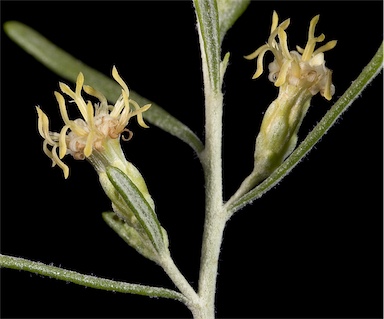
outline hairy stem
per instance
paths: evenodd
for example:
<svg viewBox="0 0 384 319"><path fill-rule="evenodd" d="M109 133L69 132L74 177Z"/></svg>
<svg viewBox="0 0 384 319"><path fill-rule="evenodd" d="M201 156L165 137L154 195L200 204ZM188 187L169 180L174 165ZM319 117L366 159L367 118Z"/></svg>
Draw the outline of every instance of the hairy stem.
<svg viewBox="0 0 384 319"><path fill-rule="evenodd" d="M207 95L206 104L206 148L204 154L204 163L206 182L206 204L205 221L203 237L200 274L199 285L199 294L202 300L206 314L206 318L214 318L214 309L216 282L219 256L223 233L225 225L225 219L223 214L222 181L221 138L221 119L222 97L215 95L211 97Z"/></svg>
<svg viewBox="0 0 384 319"><path fill-rule="evenodd" d="M202 65L205 100L205 149L200 154L205 176L206 201L205 218L201 256L198 293L201 299L201 319L215 319L215 297L219 254L226 220L223 211L223 198L222 189L223 185L222 172L222 135L223 95L221 90L222 78L225 68L221 65L219 37L219 26L217 4L215 0L194 0L196 12Z"/></svg>
<svg viewBox="0 0 384 319"><path fill-rule="evenodd" d="M169 254L164 254L160 260L160 264L169 277L180 291L188 300L186 304L193 314L195 318L199 318L200 308L200 298L192 287L181 273L175 264L173 260Z"/></svg>
<svg viewBox="0 0 384 319"><path fill-rule="evenodd" d="M215 318L215 298L218 262L223 233L225 225L225 216L223 212L222 173L222 119L223 97L221 91L215 91L210 84L208 73L209 72L203 50L202 52L205 99L205 149L201 156L205 175L206 197L205 223L204 227L199 280L199 295L201 299L203 315L203 319L211 319Z"/></svg>

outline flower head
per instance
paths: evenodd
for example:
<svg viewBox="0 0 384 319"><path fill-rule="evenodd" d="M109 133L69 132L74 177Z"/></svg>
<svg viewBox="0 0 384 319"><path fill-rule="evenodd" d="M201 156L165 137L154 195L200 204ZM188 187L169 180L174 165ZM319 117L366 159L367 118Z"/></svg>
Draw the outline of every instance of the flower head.
<svg viewBox="0 0 384 319"><path fill-rule="evenodd" d="M274 54L274 60L269 65L269 79L279 90L278 96L269 106L265 112L255 144L254 163L254 169L250 177L246 179L244 189L249 189L270 175L293 151L296 147L298 139L298 132L309 108L312 97L319 93L327 99L331 99L335 89L332 83L332 71L325 67L324 52L334 48L337 42L331 41L315 49L317 43L324 41L324 34L315 37L315 28L319 19L319 15L315 16L310 23L307 42L304 49L297 46L297 50L289 50L286 30L291 22L289 18L279 24L277 12L273 12L271 31L267 42L245 58L250 59L257 59L257 69L252 79L258 78L263 72L263 57L269 50Z"/></svg>
<svg viewBox="0 0 384 319"><path fill-rule="evenodd" d="M136 116L140 126L144 127L148 127L143 120L142 113L150 108L150 104L141 107L133 100L129 98L129 89L118 73L115 67L113 67L112 74L113 78L119 83L122 88L122 93L114 105L109 105L105 96L93 88L84 84L84 76L80 72L77 78L75 91L71 90L66 84L62 83L59 84L61 91L71 98L71 102L75 103L82 117L71 121L68 115L65 99L61 93L55 91L55 96L58 102L61 115L65 124L59 133L49 131L49 119L39 106L36 107L38 115L38 130L40 134L44 139L43 145L43 149L46 155L52 159L52 166L58 165L63 170L65 179L69 174L69 168L61 159L68 154L72 155L76 159L81 159L90 158L94 152L102 152L106 148L109 141L118 139L125 131L129 137L121 137L125 140L132 138L132 132L126 128L130 118ZM90 101L85 101L82 95L82 91L100 101L94 104ZM133 110L129 107L133 105Z"/></svg>
<svg viewBox="0 0 384 319"><path fill-rule="evenodd" d="M271 51L275 58L273 62L269 64L269 80L279 87L285 84L295 86L306 87L313 96L319 92L328 100L331 99L335 89L332 83L332 71L325 67L324 52L330 50L335 47L337 40L330 41L315 50L316 44L325 40L324 33L315 38L315 28L320 16L318 15L311 20L308 33L308 40L304 49L298 46L296 50L289 51L288 47L286 30L290 23L290 19L287 19L278 25L278 15L274 10L273 14L271 30L268 42L246 57L248 59L253 59L257 58L257 69L253 77L254 80L263 73L263 59L266 52Z"/></svg>

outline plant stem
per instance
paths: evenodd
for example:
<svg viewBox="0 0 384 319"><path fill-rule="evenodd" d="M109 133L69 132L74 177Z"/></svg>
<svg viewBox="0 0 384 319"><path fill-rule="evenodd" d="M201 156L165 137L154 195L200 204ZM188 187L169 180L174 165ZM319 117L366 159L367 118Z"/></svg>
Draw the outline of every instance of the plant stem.
<svg viewBox="0 0 384 319"><path fill-rule="evenodd" d="M220 61L219 28L217 8L214 0L194 0L196 11L202 65L205 101L205 149L200 154L205 176L206 201L205 218L200 265L199 284L198 292L201 299L201 311L199 319L215 319L215 299L218 263L222 239L226 221L223 211L223 195L222 189L223 185L222 172L222 135L223 95L221 90L222 72Z"/></svg>
<svg viewBox="0 0 384 319"><path fill-rule="evenodd" d="M212 209L206 218L204 229L202 251L199 284L199 295L201 298L203 317L205 319L211 319L215 318L215 297L217 277L218 265L221 244L226 221L223 217L222 210L220 209Z"/></svg>
<svg viewBox="0 0 384 319"><path fill-rule="evenodd" d="M247 177L246 177L238 189L225 204L225 208L227 209L227 207L231 207L231 205L244 195L246 194L253 189L255 185L259 184L259 182L263 179L263 175L257 170L255 170L251 172L251 174Z"/></svg>
<svg viewBox="0 0 384 319"><path fill-rule="evenodd" d="M200 269L199 286L199 295L201 299L203 315L203 319L211 319L215 318L215 296L219 254L226 220L223 211L222 176L222 116L223 98L221 92L214 92L211 87L207 78L205 76L205 107L206 113L205 132L206 136L205 143L205 149L201 156L205 173L206 189L206 206L202 248ZM207 68L203 61L203 74L207 74Z"/></svg>
<svg viewBox="0 0 384 319"><path fill-rule="evenodd" d="M194 316L194 318L199 318L200 308L200 299L198 295L178 269L173 260L169 254L164 254L160 260L160 264L169 277L180 291L188 300L188 302L185 302L186 306L190 309Z"/></svg>

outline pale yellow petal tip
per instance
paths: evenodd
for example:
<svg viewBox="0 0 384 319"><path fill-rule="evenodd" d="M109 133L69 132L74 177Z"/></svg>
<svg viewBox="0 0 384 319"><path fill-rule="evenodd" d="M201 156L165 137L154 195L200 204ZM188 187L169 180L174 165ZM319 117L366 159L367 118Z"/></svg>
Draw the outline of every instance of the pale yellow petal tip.
<svg viewBox="0 0 384 319"><path fill-rule="evenodd" d="M85 157L89 157L92 153L92 144L88 145L87 144L85 148L84 149L84 153Z"/></svg>
<svg viewBox="0 0 384 319"><path fill-rule="evenodd" d="M77 77L76 84L81 87L83 86L84 80L84 76L82 72L79 72L78 76Z"/></svg>
<svg viewBox="0 0 384 319"><path fill-rule="evenodd" d="M37 106L35 107L37 112L38 118L38 131L40 135L44 138L45 138L43 127L43 116L45 115L42 110L41 110L39 106Z"/></svg>
<svg viewBox="0 0 384 319"><path fill-rule="evenodd" d="M290 24L290 20L292 19L288 18L287 19L283 21L280 25L280 28L284 30L287 29Z"/></svg>
<svg viewBox="0 0 384 319"><path fill-rule="evenodd" d="M64 92L63 88L67 88L68 87L65 83L61 82L59 82L59 86L62 92L63 91Z"/></svg>
<svg viewBox="0 0 384 319"><path fill-rule="evenodd" d="M121 82L123 82L123 80L120 75L118 71L117 70L116 66L113 66L112 69L112 76L116 81L117 82L121 85L120 81Z"/></svg>
<svg viewBox="0 0 384 319"><path fill-rule="evenodd" d="M140 126L144 128L150 128L150 126L148 126L143 120L141 124L139 120L139 122Z"/></svg>
<svg viewBox="0 0 384 319"><path fill-rule="evenodd" d="M129 90L127 85L121 77L118 72L116 67L114 66L113 65L112 71L112 75L113 77L123 89L125 92L126 90L128 97L129 95Z"/></svg>
<svg viewBox="0 0 384 319"><path fill-rule="evenodd" d="M316 14L318 15L314 16L312 20L316 21L317 22L319 20L320 16L320 14Z"/></svg>
<svg viewBox="0 0 384 319"><path fill-rule="evenodd" d="M254 53L251 53L251 54L243 56L245 59L250 60L251 60L255 58Z"/></svg>
<svg viewBox="0 0 384 319"><path fill-rule="evenodd" d="M336 40L331 40L333 41L329 41L329 43L333 43L332 44L330 49L332 49L336 46L338 41Z"/></svg>
<svg viewBox="0 0 384 319"><path fill-rule="evenodd" d="M332 96L329 89L326 89L323 94L323 96L326 100L330 101L332 98Z"/></svg>
<svg viewBox="0 0 384 319"><path fill-rule="evenodd" d="M331 91L334 91L334 86L332 90L332 71L330 70L327 75L326 84L325 82L325 87L323 95L329 102L332 98L333 92Z"/></svg>
<svg viewBox="0 0 384 319"><path fill-rule="evenodd" d="M68 95L73 97L73 92L68 85L62 82L59 82L59 85L60 89L62 92L67 94Z"/></svg>
<svg viewBox="0 0 384 319"><path fill-rule="evenodd" d="M273 11L272 20L271 31L270 31L271 33L277 28L278 24L278 18L279 20L277 12L275 10Z"/></svg>
<svg viewBox="0 0 384 319"><path fill-rule="evenodd" d="M68 166L65 165L65 167L62 167L63 173L65 179L68 179L69 175L69 170Z"/></svg>
<svg viewBox="0 0 384 319"><path fill-rule="evenodd" d="M317 53L324 52L328 51L332 49L336 46L337 42L337 40L333 40L326 43L326 44L320 47L313 52L313 55L316 55Z"/></svg>
<svg viewBox="0 0 384 319"><path fill-rule="evenodd" d="M65 101L63 96L59 92L55 91L54 92L55 97L59 104L62 103L66 104L65 103Z"/></svg>
<svg viewBox="0 0 384 319"><path fill-rule="evenodd" d="M324 41L325 37L326 36L322 33L321 35L316 38L316 42L320 42Z"/></svg>
<svg viewBox="0 0 384 319"><path fill-rule="evenodd" d="M318 22L320 17L320 14L319 14L315 16L311 19L310 24L310 31L314 31L314 29Z"/></svg>
<svg viewBox="0 0 384 319"><path fill-rule="evenodd" d="M260 71L259 68L252 77L253 80L259 78L257 77L261 77L260 76L263 72L263 70Z"/></svg>
<svg viewBox="0 0 384 319"><path fill-rule="evenodd" d="M121 78L119 74L115 65L114 65L112 69L112 75L114 79L118 82L120 82L117 80L121 80Z"/></svg>
<svg viewBox="0 0 384 319"><path fill-rule="evenodd" d="M143 111L144 112L148 110L152 105L153 104L147 104L142 107Z"/></svg>
<svg viewBox="0 0 384 319"><path fill-rule="evenodd" d="M286 81L286 79L288 71L290 65L290 61L285 61L284 63L274 84L277 87L279 87L283 85Z"/></svg>
<svg viewBox="0 0 384 319"><path fill-rule="evenodd" d="M143 116L138 116L138 121L141 127L142 126L144 128L149 128L149 127L144 121L142 117ZM144 106L140 109L143 111L141 111L142 113L147 111L151 106L151 104L148 104Z"/></svg>
<svg viewBox="0 0 384 319"><path fill-rule="evenodd" d="M303 54L304 50L304 49L297 45L296 46L296 50L301 54Z"/></svg>
<svg viewBox="0 0 384 319"><path fill-rule="evenodd" d="M90 156L91 156L93 149L93 145L94 135L95 135L94 131L91 131L87 137L87 138L84 150L84 156L88 158Z"/></svg>
<svg viewBox="0 0 384 319"><path fill-rule="evenodd" d="M35 108L39 117L41 116L41 112L42 114L43 112L38 104L37 106L36 104Z"/></svg>

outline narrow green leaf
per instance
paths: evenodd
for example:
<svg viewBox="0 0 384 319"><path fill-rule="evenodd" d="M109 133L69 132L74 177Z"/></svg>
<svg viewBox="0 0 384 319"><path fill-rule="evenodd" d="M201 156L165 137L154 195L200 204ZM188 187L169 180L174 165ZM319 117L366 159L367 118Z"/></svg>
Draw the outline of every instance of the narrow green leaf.
<svg viewBox="0 0 384 319"><path fill-rule="evenodd" d="M49 69L63 78L75 83L77 76L81 71L84 74L86 83L103 93L109 101L115 102L121 93L121 88L114 80L95 70L69 54L55 45L33 29L17 21L9 21L4 24L4 29L8 36L23 49L30 54ZM185 125L155 103L141 96L137 93L131 90L130 97L141 105L152 104L151 108L147 112L143 113L144 118L149 122L187 143L196 153L200 153L204 148L203 144L197 136Z"/></svg>
<svg viewBox="0 0 384 319"><path fill-rule="evenodd" d="M198 28L201 37L200 41L201 45L203 63L206 62L207 64L210 83L214 91L218 92L221 88L220 73L220 63L221 59L220 56L219 25L219 21L217 5L215 0L193 0L197 18Z"/></svg>
<svg viewBox="0 0 384 319"><path fill-rule="evenodd" d="M220 35L220 43L222 43L224 37L227 32L233 25L240 16L241 16L248 6L251 0L217 0L217 4L219 17Z"/></svg>
<svg viewBox="0 0 384 319"><path fill-rule="evenodd" d="M223 84L224 79L224 75L225 73L229 62L230 54L231 53L227 52L224 57L221 63L220 64L221 80L221 84Z"/></svg>
<svg viewBox="0 0 384 319"><path fill-rule="evenodd" d="M259 198L265 193L271 189L285 177L308 153L312 148L337 121L341 116L374 78L382 71L383 65L383 42L376 54L352 84L326 114L291 155L265 180L255 188L234 202L228 201L226 206L228 210L229 217L234 213Z"/></svg>
<svg viewBox="0 0 384 319"><path fill-rule="evenodd" d="M166 249L160 224L155 213L150 205L136 186L129 178L129 177L116 167L110 166L107 169L107 175L111 182L140 223L143 228L146 232L157 252L161 253Z"/></svg>
<svg viewBox="0 0 384 319"><path fill-rule="evenodd" d="M0 254L0 268L6 268L25 271L73 283L80 285L97 289L117 292L134 294L152 297L159 297L177 300L187 304L188 300L181 294L175 291L169 289L129 283L118 281L82 274L74 271L68 270L39 262L32 261L24 258L9 256Z"/></svg>
<svg viewBox="0 0 384 319"><path fill-rule="evenodd" d="M106 212L102 214L102 216L105 222L129 245L142 255L147 258L157 263L158 263L158 258L157 253L153 248L150 242L150 247L135 229L126 223L119 217L113 212Z"/></svg>

